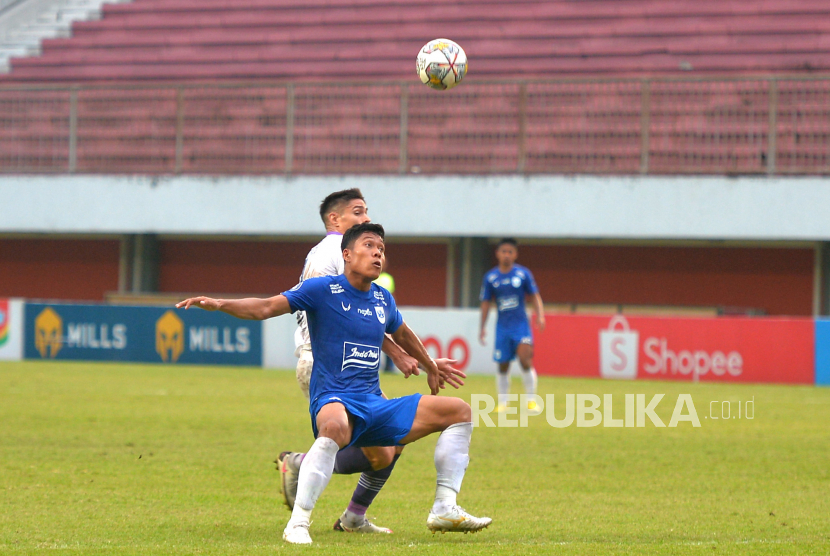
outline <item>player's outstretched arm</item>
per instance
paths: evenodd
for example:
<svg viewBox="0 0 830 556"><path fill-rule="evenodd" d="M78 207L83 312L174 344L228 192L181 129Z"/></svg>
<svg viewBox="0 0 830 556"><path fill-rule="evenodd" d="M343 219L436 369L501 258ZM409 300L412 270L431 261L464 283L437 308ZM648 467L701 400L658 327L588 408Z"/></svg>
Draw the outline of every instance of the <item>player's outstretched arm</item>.
<svg viewBox="0 0 830 556"><path fill-rule="evenodd" d="M419 362L428 374L427 379L432 394L437 394L439 389L443 388L446 382L454 387L458 388L463 385L463 379L467 376L462 372L447 365L443 365L441 369L429 355L419 337L403 322L392 336L396 343Z"/></svg>
<svg viewBox="0 0 830 556"><path fill-rule="evenodd" d="M210 311L221 311L241 319L254 320L263 320L292 312L286 296L279 295L270 298L218 299L201 296L186 299L176 304L176 308L188 309L192 307L198 307Z"/></svg>

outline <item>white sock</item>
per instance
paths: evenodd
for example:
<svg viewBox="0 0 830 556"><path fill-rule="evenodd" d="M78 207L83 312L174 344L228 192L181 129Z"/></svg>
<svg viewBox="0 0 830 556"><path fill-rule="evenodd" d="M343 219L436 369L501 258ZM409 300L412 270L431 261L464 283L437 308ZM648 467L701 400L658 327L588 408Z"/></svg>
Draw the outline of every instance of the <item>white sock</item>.
<svg viewBox="0 0 830 556"><path fill-rule="evenodd" d="M329 438L319 437L314 443L306 455L300 468L296 499L289 526L296 521L308 521L317 500L327 485L332 475L335 462L335 457L339 449L336 442Z"/></svg>
<svg viewBox="0 0 830 556"><path fill-rule="evenodd" d="M448 512L456 502L456 495L460 490L464 475L469 462L469 449L472 431L472 422L465 422L452 425L443 431L436 444L434 459L437 475L437 487L432 513L436 515L442 515Z"/></svg>
<svg viewBox="0 0 830 556"><path fill-rule="evenodd" d="M497 372L496 383L497 381L498 403L501 405L506 405L507 401L506 397L510 391L510 373L509 369L506 373Z"/></svg>
<svg viewBox="0 0 830 556"><path fill-rule="evenodd" d="M537 374L534 367L531 367L530 369L522 371L522 377L526 394L531 395L536 394L537 384Z"/></svg>

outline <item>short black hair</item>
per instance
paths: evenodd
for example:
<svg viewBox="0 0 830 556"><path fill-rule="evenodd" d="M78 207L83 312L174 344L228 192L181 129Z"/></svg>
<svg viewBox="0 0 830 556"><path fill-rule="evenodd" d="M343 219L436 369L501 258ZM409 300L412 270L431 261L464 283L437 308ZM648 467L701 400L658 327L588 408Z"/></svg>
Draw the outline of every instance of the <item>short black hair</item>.
<svg viewBox="0 0 830 556"><path fill-rule="evenodd" d="M339 212L343 205L355 199L365 200L359 188L352 188L332 193L323 200L320 206L320 215L325 225L328 226L327 215L332 212Z"/></svg>
<svg viewBox="0 0 830 556"><path fill-rule="evenodd" d="M506 237L501 239L498 241L496 248L497 249L502 246L502 245L507 244L511 245L516 248L518 247L518 243L517 242L514 238L510 237Z"/></svg>
<svg viewBox="0 0 830 556"><path fill-rule="evenodd" d="M378 235L383 241L385 238L385 233L382 225L373 223L365 222L367 223L358 224L347 230L341 241L341 251L347 249L352 249L356 240L364 233L370 233Z"/></svg>

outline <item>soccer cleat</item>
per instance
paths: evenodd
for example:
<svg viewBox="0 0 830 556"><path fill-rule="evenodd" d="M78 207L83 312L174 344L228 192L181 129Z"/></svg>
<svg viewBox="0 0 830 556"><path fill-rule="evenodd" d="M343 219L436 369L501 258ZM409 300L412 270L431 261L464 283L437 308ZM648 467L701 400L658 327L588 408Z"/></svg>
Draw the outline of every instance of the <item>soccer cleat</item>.
<svg viewBox="0 0 830 556"><path fill-rule="evenodd" d="M289 521L283 533L283 539L290 544L312 544L312 540L309 533L309 529L310 523L306 521L302 521L292 525L293 524Z"/></svg>
<svg viewBox="0 0 830 556"><path fill-rule="evenodd" d="M276 461L281 477L281 487L280 492L282 493L285 504L289 510L293 510L297 492L298 484L299 468L294 466L294 458L290 457L294 454L291 452L282 452Z"/></svg>
<svg viewBox="0 0 830 556"><path fill-rule="evenodd" d="M427 522L428 529L434 533L439 531L443 533L448 532L476 532L488 527L492 523L492 519L488 517L483 517L479 518L471 515L464 510L459 505L454 505L449 511L442 515L437 516L430 512Z"/></svg>
<svg viewBox="0 0 830 556"><path fill-rule="evenodd" d="M352 533L375 533L390 534L394 531L390 529L378 526L370 522L367 518L363 517L363 523L356 527L347 526L344 524L345 512L344 514L338 519L333 528L336 531Z"/></svg>

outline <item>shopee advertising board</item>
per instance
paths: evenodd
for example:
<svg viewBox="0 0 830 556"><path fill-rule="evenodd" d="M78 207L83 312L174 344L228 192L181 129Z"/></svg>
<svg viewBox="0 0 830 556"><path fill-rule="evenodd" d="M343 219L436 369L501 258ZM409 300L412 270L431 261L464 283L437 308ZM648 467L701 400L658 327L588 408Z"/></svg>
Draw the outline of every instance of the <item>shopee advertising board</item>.
<svg viewBox="0 0 830 556"><path fill-rule="evenodd" d="M535 330L535 365L539 374L627 379L652 379L813 384L815 380L815 340L813 319L727 317L713 318L658 318L611 316L548 315L546 329L541 332Z"/></svg>

